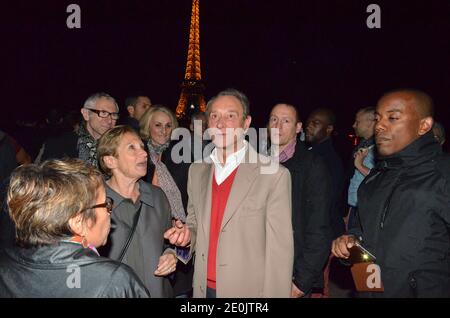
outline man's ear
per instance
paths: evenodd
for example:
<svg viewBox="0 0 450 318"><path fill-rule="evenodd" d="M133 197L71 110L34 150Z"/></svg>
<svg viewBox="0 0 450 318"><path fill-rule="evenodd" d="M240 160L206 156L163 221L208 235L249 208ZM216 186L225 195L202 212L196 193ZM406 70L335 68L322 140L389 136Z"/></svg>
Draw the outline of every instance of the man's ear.
<svg viewBox="0 0 450 318"><path fill-rule="evenodd" d="M302 126L302 122L298 122L296 125L296 134L299 134L301 131Z"/></svg>
<svg viewBox="0 0 450 318"><path fill-rule="evenodd" d="M327 135L331 136L334 129L334 126L332 125L328 125L326 129Z"/></svg>
<svg viewBox="0 0 450 318"><path fill-rule="evenodd" d="M250 115L247 115L246 119L245 117L244 126L244 130L246 133L249 127L250 127L251 121L252 119Z"/></svg>
<svg viewBox="0 0 450 318"><path fill-rule="evenodd" d="M128 107L127 105L127 110L128 112L130 117L134 118L135 108L133 106L129 105Z"/></svg>
<svg viewBox="0 0 450 318"><path fill-rule="evenodd" d="M73 233L80 236L84 236L85 234L85 227L84 229L83 219L81 214L77 214L77 215L71 218L68 223L70 228Z"/></svg>
<svg viewBox="0 0 450 318"><path fill-rule="evenodd" d="M85 121L89 121L89 110L85 108L81 108L81 113Z"/></svg>
<svg viewBox="0 0 450 318"><path fill-rule="evenodd" d="M431 130L433 126L434 122L433 118L431 117L426 117L420 120L418 135L421 136L425 134Z"/></svg>

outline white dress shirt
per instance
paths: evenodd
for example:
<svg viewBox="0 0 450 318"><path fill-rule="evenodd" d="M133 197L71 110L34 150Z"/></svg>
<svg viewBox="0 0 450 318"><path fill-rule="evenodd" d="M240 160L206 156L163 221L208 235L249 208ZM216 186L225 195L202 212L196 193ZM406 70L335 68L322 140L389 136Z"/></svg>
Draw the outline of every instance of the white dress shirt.
<svg viewBox="0 0 450 318"><path fill-rule="evenodd" d="M231 173L237 168L244 158L246 151L248 147L248 142L244 140L244 145L241 149L234 153L227 156L225 164L223 166L220 162L217 155L217 149L215 148L211 153L210 157L213 162L215 166L215 179L218 185L219 185L230 176Z"/></svg>

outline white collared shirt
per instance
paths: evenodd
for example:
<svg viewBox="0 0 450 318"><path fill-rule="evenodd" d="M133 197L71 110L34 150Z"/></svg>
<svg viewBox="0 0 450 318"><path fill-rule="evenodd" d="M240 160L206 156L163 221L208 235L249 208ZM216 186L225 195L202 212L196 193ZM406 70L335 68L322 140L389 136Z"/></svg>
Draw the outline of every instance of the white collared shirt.
<svg viewBox="0 0 450 318"><path fill-rule="evenodd" d="M210 157L213 162L215 166L215 179L218 185L219 185L228 178L231 174L239 165L245 157L246 150L248 149L248 142L244 140L244 146L239 150L231 155L227 156L225 164L223 166L220 162L217 155L217 149L215 148L211 153Z"/></svg>

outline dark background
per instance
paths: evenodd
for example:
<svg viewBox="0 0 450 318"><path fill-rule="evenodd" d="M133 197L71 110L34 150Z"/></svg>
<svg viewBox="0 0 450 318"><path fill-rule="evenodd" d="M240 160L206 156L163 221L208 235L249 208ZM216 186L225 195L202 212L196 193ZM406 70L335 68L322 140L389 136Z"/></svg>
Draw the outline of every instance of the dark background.
<svg viewBox="0 0 450 318"><path fill-rule="evenodd" d="M376 104L378 98L387 90L406 87L422 89L433 97L436 107L436 118L450 130L450 60L450 0L409 1L317 0L312 1L286 0L269 1L253 0L200 0L200 10L202 75L206 86L206 99L210 98L220 90L229 87L238 88L249 96L255 127L264 126L271 106L280 101L292 103L297 106L303 119L316 107L330 107L338 114L338 129L342 136L352 132L354 113L359 108ZM2 93L0 127L14 134L16 119L42 119L49 108L73 109L80 108L87 96L98 91L105 91L115 97L124 112L124 98L133 91L145 91L154 103L161 103L175 109L179 96L186 61L191 5L191 0L108 1L104 0L38 1L18 1L2 5L0 26L2 78L0 89ZM72 2L81 6L81 29L68 29L66 8ZM381 29L368 29L366 8L372 2L381 6Z"/></svg>

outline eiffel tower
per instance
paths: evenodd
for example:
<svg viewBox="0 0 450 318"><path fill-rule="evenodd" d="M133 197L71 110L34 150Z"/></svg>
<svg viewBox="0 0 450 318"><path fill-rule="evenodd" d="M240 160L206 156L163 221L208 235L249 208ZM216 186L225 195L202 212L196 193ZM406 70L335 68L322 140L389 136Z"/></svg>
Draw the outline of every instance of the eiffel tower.
<svg viewBox="0 0 450 318"><path fill-rule="evenodd" d="M198 112L204 112L206 105L205 99L203 94L205 87L201 80L200 51L200 39L199 16L199 0L192 0L192 9L190 26L189 43L186 68L184 80L181 86L181 93L176 110L176 116L182 126L188 125L192 114Z"/></svg>

